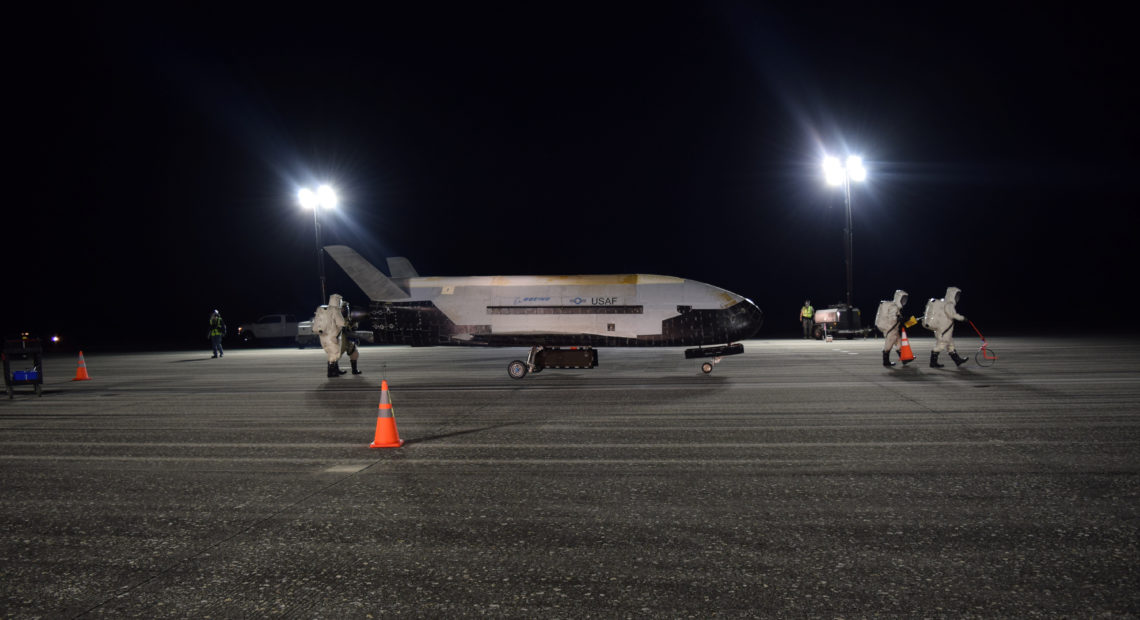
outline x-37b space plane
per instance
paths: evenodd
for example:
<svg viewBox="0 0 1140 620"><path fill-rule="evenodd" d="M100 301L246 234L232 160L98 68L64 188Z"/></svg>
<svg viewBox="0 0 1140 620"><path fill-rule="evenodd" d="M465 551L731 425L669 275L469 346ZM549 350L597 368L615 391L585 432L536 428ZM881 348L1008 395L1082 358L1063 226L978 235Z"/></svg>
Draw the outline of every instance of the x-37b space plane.
<svg viewBox="0 0 1140 620"><path fill-rule="evenodd" d="M516 380L548 368L592 368L598 365L597 347L658 347L689 346L685 358L712 358L701 365L708 374L721 357L743 353L743 344L733 342L753 336L761 326L763 314L751 300L702 282L667 276L645 275L420 277L406 257L387 258L390 278L349 247L340 245L323 248L371 300L370 312L375 343L420 346L459 345L526 346L531 348L527 361L510 361L507 373Z"/></svg>

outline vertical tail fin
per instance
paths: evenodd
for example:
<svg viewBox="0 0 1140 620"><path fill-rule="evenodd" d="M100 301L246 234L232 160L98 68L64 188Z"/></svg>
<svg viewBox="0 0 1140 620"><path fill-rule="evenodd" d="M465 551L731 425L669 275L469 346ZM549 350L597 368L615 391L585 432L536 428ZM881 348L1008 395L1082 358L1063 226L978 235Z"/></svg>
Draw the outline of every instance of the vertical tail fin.
<svg viewBox="0 0 1140 620"><path fill-rule="evenodd" d="M404 257L389 257L387 260L391 279L397 279L418 278L419 275L408 259Z"/></svg>

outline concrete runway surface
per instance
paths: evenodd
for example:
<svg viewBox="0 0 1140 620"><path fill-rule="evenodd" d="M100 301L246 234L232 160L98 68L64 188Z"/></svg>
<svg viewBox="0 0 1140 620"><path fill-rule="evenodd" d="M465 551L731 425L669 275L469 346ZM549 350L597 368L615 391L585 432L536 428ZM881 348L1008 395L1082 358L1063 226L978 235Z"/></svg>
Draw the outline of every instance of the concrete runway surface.
<svg viewBox="0 0 1140 620"><path fill-rule="evenodd" d="M505 374L508 361L525 356L524 349L362 348L363 376L328 379L319 349L231 350L220 360L195 352L84 355L92 381L74 382L76 358L49 358L43 397L24 391L0 404L0 615L7 617L377 617L396 614L427 617L1002 616L1136 617L1140 612L1140 349L1138 340L991 338L1001 358L994 367L928 368L930 338L911 339L919 359L903 370L880 365L881 341L756 340L705 377L680 349L602 349L597 370L545 371L516 382ZM382 376L387 379L403 448L371 450ZM979 341L962 333L959 342L972 353Z"/></svg>

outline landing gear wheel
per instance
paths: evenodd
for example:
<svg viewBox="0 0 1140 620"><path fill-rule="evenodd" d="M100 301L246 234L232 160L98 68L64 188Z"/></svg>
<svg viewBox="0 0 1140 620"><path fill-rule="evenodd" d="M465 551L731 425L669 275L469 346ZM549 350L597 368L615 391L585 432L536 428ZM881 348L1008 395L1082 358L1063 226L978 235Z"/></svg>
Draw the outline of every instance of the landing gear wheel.
<svg viewBox="0 0 1140 620"><path fill-rule="evenodd" d="M518 379L524 378L528 372L526 363L520 360L514 360L508 364L508 373L511 378Z"/></svg>
<svg viewBox="0 0 1140 620"><path fill-rule="evenodd" d="M713 364L709 362L706 362L701 365L701 369L703 373L708 374L712 372L713 368Z"/></svg>

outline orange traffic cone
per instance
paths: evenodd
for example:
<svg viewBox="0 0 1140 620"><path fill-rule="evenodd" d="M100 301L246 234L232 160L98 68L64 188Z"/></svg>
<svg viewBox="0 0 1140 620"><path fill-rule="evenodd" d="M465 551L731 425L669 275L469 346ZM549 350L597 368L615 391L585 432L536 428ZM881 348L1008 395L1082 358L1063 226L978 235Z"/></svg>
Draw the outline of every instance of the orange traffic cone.
<svg viewBox="0 0 1140 620"><path fill-rule="evenodd" d="M77 373L73 381L89 380L92 379L88 375L83 353L81 350L79 354Z"/></svg>
<svg viewBox="0 0 1140 620"><path fill-rule="evenodd" d="M382 380L378 417L376 427L375 436L370 448L390 448L402 446L404 442L399 437L394 417L386 380Z"/></svg>
<svg viewBox="0 0 1140 620"><path fill-rule="evenodd" d="M900 361L904 362L904 365L915 359L915 356L909 344L909 341L905 330L904 328L901 333Z"/></svg>

